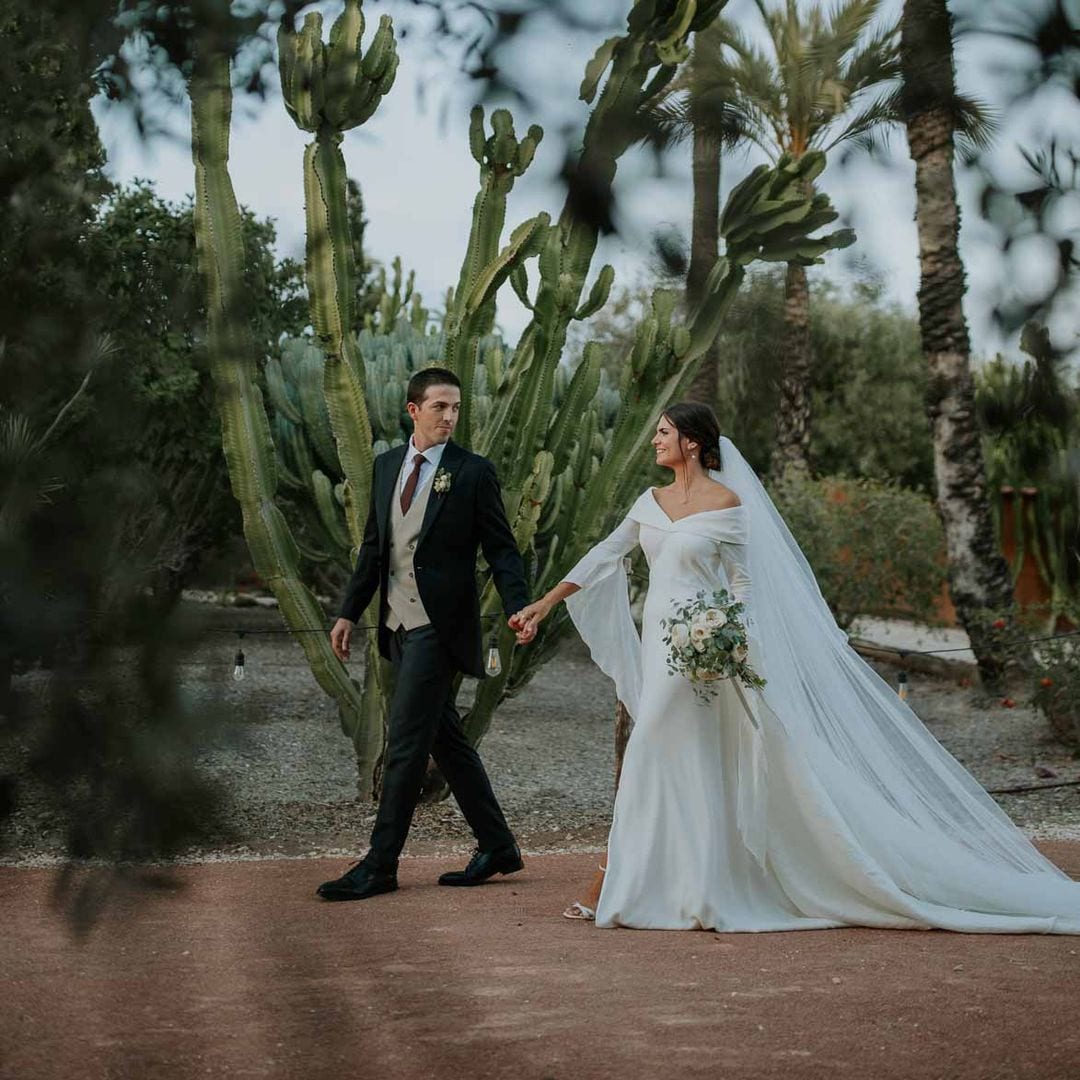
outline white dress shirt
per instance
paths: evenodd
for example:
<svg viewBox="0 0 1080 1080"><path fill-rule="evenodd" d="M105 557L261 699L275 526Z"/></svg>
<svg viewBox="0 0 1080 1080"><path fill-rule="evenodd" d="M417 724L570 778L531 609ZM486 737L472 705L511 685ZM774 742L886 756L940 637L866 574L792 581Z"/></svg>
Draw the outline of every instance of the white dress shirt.
<svg viewBox="0 0 1080 1080"><path fill-rule="evenodd" d="M437 470L446 444L438 443L421 452L425 459L420 469L420 473L416 489L413 495L414 499L420 491ZM411 435L399 477L399 496L404 491L407 481L413 470L415 455L419 452L416 448Z"/></svg>

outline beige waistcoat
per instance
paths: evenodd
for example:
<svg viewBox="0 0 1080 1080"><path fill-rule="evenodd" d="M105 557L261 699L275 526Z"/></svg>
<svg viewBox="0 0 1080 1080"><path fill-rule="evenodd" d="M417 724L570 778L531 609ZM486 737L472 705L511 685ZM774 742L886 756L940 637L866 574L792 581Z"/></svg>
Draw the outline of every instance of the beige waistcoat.
<svg viewBox="0 0 1080 1080"><path fill-rule="evenodd" d="M400 500L401 491L399 474L391 503L390 528L387 628L393 631L402 626L408 631L431 623L417 590L414 567L414 553L429 497L433 487L433 479L429 479L422 489L416 492L407 514L402 515Z"/></svg>

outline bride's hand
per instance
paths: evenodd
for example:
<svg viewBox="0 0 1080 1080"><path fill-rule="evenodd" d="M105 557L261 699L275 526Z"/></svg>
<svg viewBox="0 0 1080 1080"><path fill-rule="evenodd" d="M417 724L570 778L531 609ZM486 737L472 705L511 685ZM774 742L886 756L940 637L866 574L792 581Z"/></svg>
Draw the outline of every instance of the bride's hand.
<svg viewBox="0 0 1080 1080"><path fill-rule="evenodd" d="M543 600L538 600L521 609L509 618L509 626L517 632L519 643L526 643L534 638L539 624L551 610L551 605Z"/></svg>

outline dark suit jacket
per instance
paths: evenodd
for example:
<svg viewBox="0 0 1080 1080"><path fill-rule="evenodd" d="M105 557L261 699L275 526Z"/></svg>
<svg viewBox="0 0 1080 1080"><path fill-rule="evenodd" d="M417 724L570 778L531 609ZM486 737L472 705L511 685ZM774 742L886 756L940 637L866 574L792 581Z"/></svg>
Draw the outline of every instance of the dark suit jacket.
<svg viewBox="0 0 1080 1080"><path fill-rule="evenodd" d="M443 451L439 468L451 474L450 488L443 494L431 490L414 554L417 591L439 639L463 673L484 678L481 622L476 584L477 546L483 551L508 617L529 603L523 563L505 514L500 487L492 462L467 450L450 440ZM397 496L397 484L408 443L375 457L369 513L356 565L341 606L340 616L358 622L378 588L381 596L378 637L380 653L389 660L390 632L386 629L391 499Z"/></svg>

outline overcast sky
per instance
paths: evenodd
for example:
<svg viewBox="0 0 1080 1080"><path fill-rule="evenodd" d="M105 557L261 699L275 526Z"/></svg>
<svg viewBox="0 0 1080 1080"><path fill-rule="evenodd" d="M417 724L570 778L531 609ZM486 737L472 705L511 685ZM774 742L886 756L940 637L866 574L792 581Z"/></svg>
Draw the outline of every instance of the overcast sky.
<svg viewBox="0 0 1080 1080"><path fill-rule="evenodd" d="M479 173L467 146L467 112L475 89L450 63L437 60L424 33L427 16L404 3L367 0L368 38L380 12L389 11L406 35L399 45L401 62L394 88L365 126L346 134L343 148L349 172L362 186L369 223L366 242L368 254L387 263L399 254L431 306L439 306L445 288L457 280ZM871 271L885 284L887 296L914 313L918 276L913 170L901 131L893 136L888 164L863 159L831 164L819 182L859 237L853 248L829 256L823 272L842 284ZM605 33L570 33L554 24L540 26L501 59L527 78L539 111L534 116L514 105L515 126L520 135L534 122L549 132L529 172L518 183L509 203L508 228L544 209L556 216L562 204L560 129L582 127L587 113L576 94L584 65ZM265 103L239 100L234 120L231 171L238 198L259 215L275 218L281 252L302 258L304 233L302 155L309 136L298 130L283 109L274 78L274 95ZM692 196L688 147L671 152L662 176L649 155L633 151L622 159L617 180L620 235L604 240L593 273L605 260L615 265L617 286L648 279L653 263L652 238L658 228L675 228L688 237ZM171 134L143 144L122 111L98 99L94 109L109 158L108 171L115 181L149 178L163 197L178 201L193 191L188 114L178 107L166 117ZM988 314L1004 276L1038 285L1052 263L1043 249L1030 252L1020 275L997 259L993 235L977 216L975 176L962 173L959 177L963 214L962 249L969 281L966 309L977 355L1014 354L1012 343L1001 341ZM1018 145L1033 145L1055 131L1066 144L1080 145L1080 108L1070 94L1051 91L1014 118L1000 134L993 161L1005 174L1020 178ZM957 58L961 88L993 105L1001 105L1008 84L1002 67L1020 53L980 37L961 41ZM499 324L513 341L528 315L507 288L500 295ZM724 160L723 196L762 158L751 152ZM751 0L731 0L726 13L752 34L761 24ZM589 10L616 12L629 6L629 0L587 0ZM1080 321L1058 321L1058 339L1075 334ZM882 18L896 18L902 0L885 0ZM337 3L320 4L329 20L341 9Z"/></svg>

